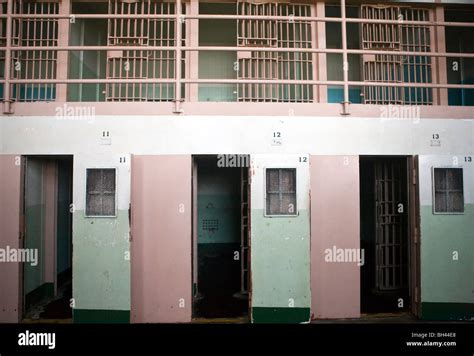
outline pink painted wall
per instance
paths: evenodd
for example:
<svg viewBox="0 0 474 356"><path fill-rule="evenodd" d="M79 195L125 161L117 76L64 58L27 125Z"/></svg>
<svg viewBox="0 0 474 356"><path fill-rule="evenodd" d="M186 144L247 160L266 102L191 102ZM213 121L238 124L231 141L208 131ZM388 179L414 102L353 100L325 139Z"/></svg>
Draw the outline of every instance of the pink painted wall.
<svg viewBox="0 0 474 356"><path fill-rule="evenodd" d="M56 293L56 240L57 214L57 165L55 161L49 160L44 161L44 176L43 180L44 184L45 214L45 243L44 280L46 283L55 283L55 295Z"/></svg>
<svg viewBox="0 0 474 356"><path fill-rule="evenodd" d="M192 226L191 213L192 160L190 155L164 155L160 156L132 156L132 189L131 193L132 215L131 274L131 323L191 322L192 310L192 276L191 259L192 247L191 230ZM184 307L179 306L184 302Z"/></svg>
<svg viewBox="0 0 474 356"><path fill-rule="evenodd" d="M0 155L0 248L5 249L7 245L11 248L21 248L19 239L20 227L21 171L21 165L18 165L20 156L8 155ZM20 274L20 263L0 262L0 323L15 323L19 322L21 313Z"/></svg>
<svg viewBox="0 0 474 356"><path fill-rule="evenodd" d="M333 263L325 262L325 249L332 249L333 245L339 248L360 248L359 189L359 163L358 156L311 156L310 164L311 176L311 293L312 297L311 310L313 318L356 318L360 316L360 267L355 263Z"/></svg>

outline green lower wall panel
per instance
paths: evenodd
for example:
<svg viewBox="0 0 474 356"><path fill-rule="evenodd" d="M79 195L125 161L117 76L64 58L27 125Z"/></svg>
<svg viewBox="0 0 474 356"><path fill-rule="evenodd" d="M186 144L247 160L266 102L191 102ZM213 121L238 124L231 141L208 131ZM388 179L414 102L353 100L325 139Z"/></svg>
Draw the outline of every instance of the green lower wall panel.
<svg viewBox="0 0 474 356"><path fill-rule="evenodd" d="M130 310L130 261L127 257L130 249L129 238L129 221L128 210L117 210L117 217L109 218L85 218L82 210L74 211L73 222L73 297L75 301L75 307L80 310Z"/></svg>
<svg viewBox="0 0 474 356"><path fill-rule="evenodd" d="M54 284L52 283L46 283L25 295L25 303L26 309L35 304L46 298L53 297L54 295Z"/></svg>
<svg viewBox="0 0 474 356"><path fill-rule="evenodd" d="M311 302L310 279L310 252L309 211L300 209L298 217L287 217L270 218L264 217L263 210L252 209L251 214L252 227L251 238L252 308L310 308Z"/></svg>
<svg viewBox="0 0 474 356"><path fill-rule="evenodd" d="M252 310L252 319L253 323L297 323L308 322L310 319L310 308L276 308L254 307Z"/></svg>
<svg viewBox="0 0 474 356"><path fill-rule="evenodd" d="M473 236L474 226L474 204L465 204L464 214L449 215L433 214L431 206L421 206L420 210L421 224L421 302L429 304L474 304L473 282L474 270L474 240Z"/></svg>
<svg viewBox="0 0 474 356"><path fill-rule="evenodd" d="M461 320L474 321L474 303L422 303L421 318L424 320L437 320L441 321L452 320Z"/></svg>
<svg viewBox="0 0 474 356"><path fill-rule="evenodd" d="M130 323L130 311L112 310L95 310L73 309L73 323L101 323L105 324L114 323Z"/></svg>

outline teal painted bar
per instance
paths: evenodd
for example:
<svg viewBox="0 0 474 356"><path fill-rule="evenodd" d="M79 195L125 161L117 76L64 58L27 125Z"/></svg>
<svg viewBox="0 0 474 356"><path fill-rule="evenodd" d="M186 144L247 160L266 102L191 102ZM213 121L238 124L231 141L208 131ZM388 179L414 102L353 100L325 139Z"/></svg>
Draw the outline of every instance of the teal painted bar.
<svg viewBox="0 0 474 356"><path fill-rule="evenodd" d="M267 308L257 307L252 309L252 318L254 323L297 323L308 322L310 315L310 308Z"/></svg>
<svg viewBox="0 0 474 356"><path fill-rule="evenodd" d="M73 296L76 309L125 310L130 310L130 260L126 259L126 254L129 250L129 219L127 210L117 211L117 218L84 218L84 211L79 210L74 213L73 220Z"/></svg>
<svg viewBox="0 0 474 356"><path fill-rule="evenodd" d="M474 303L422 303L421 312L423 320L435 320L439 321L454 320L462 321L460 320L474 321Z"/></svg>
<svg viewBox="0 0 474 356"><path fill-rule="evenodd" d="M77 309L73 309L73 323L86 323L90 324L94 323L105 324L118 324L116 323L125 324L130 323L130 310L93 310Z"/></svg>

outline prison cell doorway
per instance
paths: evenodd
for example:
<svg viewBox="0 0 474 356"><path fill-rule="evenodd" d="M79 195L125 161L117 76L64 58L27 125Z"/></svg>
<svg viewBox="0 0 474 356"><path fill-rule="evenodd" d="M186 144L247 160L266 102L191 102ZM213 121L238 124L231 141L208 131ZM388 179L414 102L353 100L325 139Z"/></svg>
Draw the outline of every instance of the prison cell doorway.
<svg viewBox="0 0 474 356"><path fill-rule="evenodd" d="M22 246L28 259L22 263L22 320L26 321L45 320L68 320L72 318L72 310L70 304L72 296L72 197L73 163L72 156L26 156L23 160L23 169L22 230Z"/></svg>
<svg viewBox="0 0 474 356"><path fill-rule="evenodd" d="M206 155L193 157L193 316L195 320L204 319L213 319L232 318L243 321L248 320L249 300L249 279L250 267L249 234L249 183L248 179L249 165L249 155Z"/></svg>
<svg viewBox="0 0 474 356"><path fill-rule="evenodd" d="M414 238L414 229L416 217L415 190L416 186L415 173L413 158L396 156L382 157L360 157L360 229L361 247L364 251L364 263L361 267L361 310L363 314L412 312L416 313L415 308L418 301L417 296L418 292L416 270L417 243Z"/></svg>

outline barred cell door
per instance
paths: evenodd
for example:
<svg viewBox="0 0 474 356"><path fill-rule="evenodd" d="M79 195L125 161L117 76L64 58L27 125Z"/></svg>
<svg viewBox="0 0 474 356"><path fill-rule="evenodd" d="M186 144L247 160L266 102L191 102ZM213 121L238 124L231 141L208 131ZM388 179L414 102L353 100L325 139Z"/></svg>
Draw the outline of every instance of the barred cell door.
<svg viewBox="0 0 474 356"><path fill-rule="evenodd" d="M408 237L407 172L406 162L404 159L390 158L391 159L376 160L375 165L376 213L376 286L378 290L399 290L408 286Z"/></svg>

